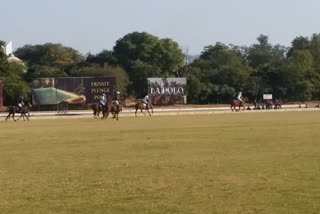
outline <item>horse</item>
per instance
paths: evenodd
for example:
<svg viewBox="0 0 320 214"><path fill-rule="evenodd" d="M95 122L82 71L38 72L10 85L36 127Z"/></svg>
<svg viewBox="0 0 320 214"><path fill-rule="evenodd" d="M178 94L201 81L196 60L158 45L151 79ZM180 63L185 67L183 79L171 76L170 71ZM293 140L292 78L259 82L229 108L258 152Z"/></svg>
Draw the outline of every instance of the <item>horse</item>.
<svg viewBox="0 0 320 214"><path fill-rule="evenodd" d="M282 109L282 107L283 101L281 100L277 100L276 98L275 103L274 109Z"/></svg>
<svg viewBox="0 0 320 214"><path fill-rule="evenodd" d="M91 105L91 109L93 110L93 115L95 116L92 116L96 119L102 119L106 113L106 107L104 110L100 104L95 103ZM99 117L101 111L103 115L102 118Z"/></svg>
<svg viewBox="0 0 320 214"><path fill-rule="evenodd" d="M248 98L246 97L244 98L243 99L241 103L239 103L241 102L237 100L233 100L231 104L231 109L232 111L236 110L237 111L239 111L242 106L243 110L245 110L245 105L247 101L248 103ZM239 109L237 110L236 109L236 107L239 107Z"/></svg>
<svg viewBox="0 0 320 214"><path fill-rule="evenodd" d="M114 119L115 118L117 120L118 120L118 116L120 111L121 111L122 107L122 104L117 105L115 102L112 102L108 104L107 111L105 117L106 119L111 111L112 114Z"/></svg>
<svg viewBox="0 0 320 214"><path fill-rule="evenodd" d="M13 120L16 121L15 117L14 119L15 113L21 113L20 117L17 119L20 120L21 118L22 117L25 122L25 118L29 121L30 114L30 110L29 110L28 106L25 106L21 108L21 109L16 106L11 106L7 108L9 113L5 120L6 122L8 118L9 120L11 116ZM31 106L31 104L27 104L29 105L30 108ZM17 110L20 109L20 111Z"/></svg>
<svg viewBox="0 0 320 214"><path fill-rule="evenodd" d="M146 114L142 111L144 110L148 110L146 111L150 114L148 115L151 116L149 109L151 109L152 110L152 114L153 114L153 105L151 103L147 103L149 104L147 105L141 102L137 102L135 105L135 110L136 108L135 115L136 116L137 116L137 112L139 108L142 114L143 112L144 116Z"/></svg>
<svg viewBox="0 0 320 214"><path fill-rule="evenodd" d="M91 109L93 110L93 115L95 116L92 116L96 119L104 119L106 114L108 110L108 105L111 101L109 96L107 96L107 99L108 101L104 109L102 107L99 103L95 103L91 105ZM100 117L100 112L102 112L102 117Z"/></svg>

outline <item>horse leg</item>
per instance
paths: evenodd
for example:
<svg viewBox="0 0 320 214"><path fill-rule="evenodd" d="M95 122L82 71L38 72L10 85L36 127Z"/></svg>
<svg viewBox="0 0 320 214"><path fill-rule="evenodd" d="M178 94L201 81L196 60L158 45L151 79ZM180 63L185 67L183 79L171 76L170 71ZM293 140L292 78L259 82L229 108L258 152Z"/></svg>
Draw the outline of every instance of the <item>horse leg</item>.
<svg viewBox="0 0 320 214"><path fill-rule="evenodd" d="M106 119L108 116L110 112L109 110L105 113L103 118Z"/></svg>
<svg viewBox="0 0 320 214"><path fill-rule="evenodd" d="M153 115L153 108L152 104L150 104L150 108L152 112Z"/></svg>
<svg viewBox="0 0 320 214"><path fill-rule="evenodd" d="M138 108L136 108L135 115L136 118L137 116L137 112Z"/></svg>
<svg viewBox="0 0 320 214"><path fill-rule="evenodd" d="M23 113L21 113L20 117L18 119L19 121L22 117L25 122L25 119Z"/></svg>
<svg viewBox="0 0 320 214"><path fill-rule="evenodd" d="M6 122L8 118L9 119L11 114L9 113L5 120Z"/></svg>
<svg viewBox="0 0 320 214"><path fill-rule="evenodd" d="M143 111L141 107L140 109L142 114L143 113L145 115L146 115Z"/></svg>
<svg viewBox="0 0 320 214"><path fill-rule="evenodd" d="M149 109L147 109L147 111L150 117L151 117L151 115Z"/></svg>

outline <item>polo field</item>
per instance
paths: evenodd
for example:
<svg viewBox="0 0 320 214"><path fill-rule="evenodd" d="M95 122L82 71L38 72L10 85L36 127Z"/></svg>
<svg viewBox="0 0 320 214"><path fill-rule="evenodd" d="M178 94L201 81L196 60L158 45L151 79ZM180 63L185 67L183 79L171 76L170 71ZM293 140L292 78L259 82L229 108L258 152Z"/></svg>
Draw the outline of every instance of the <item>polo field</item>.
<svg viewBox="0 0 320 214"><path fill-rule="evenodd" d="M293 111L291 112L272 112L186 115L172 116L154 116L122 117L117 121L113 119L97 120L90 117L79 118L47 119L13 122L0 121L0 207L1 213L116 213L160 214L165 213L285 213L317 213L320 209L319 197L320 193L320 111Z"/></svg>

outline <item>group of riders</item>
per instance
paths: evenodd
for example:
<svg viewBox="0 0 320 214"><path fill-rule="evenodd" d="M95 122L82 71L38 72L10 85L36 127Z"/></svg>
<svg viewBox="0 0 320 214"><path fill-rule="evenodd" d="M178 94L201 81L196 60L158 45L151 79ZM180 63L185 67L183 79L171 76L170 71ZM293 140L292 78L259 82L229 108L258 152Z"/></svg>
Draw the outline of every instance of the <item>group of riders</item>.
<svg viewBox="0 0 320 214"><path fill-rule="evenodd" d="M113 96L112 100L113 104L116 104L118 108L120 108L121 96L121 95L120 91L117 91L115 96ZM108 102L108 99L105 93L103 94L102 95L99 103L102 109L105 109ZM17 110L19 112L23 109L25 105L24 101L24 97L22 96L20 96L18 101ZM149 102L149 96L147 95L145 95L141 102L143 105L148 106ZM236 99L241 105L243 101L242 92L239 92Z"/></svg>
<svg viewBox="0 0 320 214"><path fill-rule="evenodd" d="M114 105L115 103L119 108L121 100L121 95L120 91L117 91L115 95L115 96L112 97L112 101ZM105 109L108 102L108 98L107 98L106 94L102 94L101 98L99 103L103 110L104 109ZM17 108L18 106L18 111L21 111L25 105L24 101L24 97L22 96L19 97ZM142 102L143 105L148 106L149 102L149 96L147 95L145 95L141 102ZM236 98L239 103L242 104L243 100L242 92L239 92Z"/></svg>
<svg viewBox="0 0 320 214"><path fill-rule="evenodd" d="M116 104L118 108L120 108L121 96L120 92L118 91L117 91L115 96L112 99L113 104ZM105 109L108 102L108 98L107 98L106 94L102 94L101 98L99 103L102 109ZM25 107L24 98L23 96L20 96L18 100L17 111L18 112L19 112ZM146 107L149 103L149 97L147 94L142 100L142 105L143 103Z"/></svg>
<svg viewBox="0 0 320 214"><path fill-rule="evenodd" d="M277 109L281 109L282 107L283 101L280 99L275 99L273 104L272 100L266 100L265 104L265 108L268 109L272 109L274 104L274 108ZM247 98L243 98L242 93L243 92L238 92L237 96L235 100L238 102L237 106L245 108L244 105L244 104L246 103L243 103L248 101ZM257 97L254 101L254 108L255 110L259 110L260 108L259 101L257 101ZM264 105L262 103L262 109L264 109ZM250 107L246 108L250 110Z"/></svg>
<svg viewBox="0 0 320 214"><path fill-rule="evenodd" d="M115 96L112 97L111 100L112 98L112 103L116 105L117 105L118 110L120 107L121 99L121 95L120 91L117 91ZM101 108L101 109L105 110L108 102L108 96L107 98L106 94L102 94L99 104ZM141 101L143 105L148 106L149 102L149 96L147 95L141 100L143 101Z"/></svg>
<svg viewBox="0 0 320 214"><path fill-rule="evenodd" d="M113 104L117 105L118 109L120 108L121 96L121 95L120 91L117 91L115 95L111 98ZM105 95L107 94L102 94L99 104L102 109L106 109L106 108L108 101L108 97ZM23 96L20 96L18 102L17 108L17 112L19 112L25 107L24 98ZM149 96L147 95L145 95L141 102L146 108L149 104ZM242 104L243 100L242 92L239 92L237 95L236 100L240 103L238 104Z"/></svg>

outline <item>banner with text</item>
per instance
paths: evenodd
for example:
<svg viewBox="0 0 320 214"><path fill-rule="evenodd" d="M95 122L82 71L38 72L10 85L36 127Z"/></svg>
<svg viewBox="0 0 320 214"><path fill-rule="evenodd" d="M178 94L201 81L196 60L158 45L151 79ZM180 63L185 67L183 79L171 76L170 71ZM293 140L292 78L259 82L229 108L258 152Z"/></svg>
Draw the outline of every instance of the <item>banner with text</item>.
<svg viewBox="0 0 320 214"><path fill-rule="evenodd" d="M98 103L100 99L102 94L106 94L108 96L113 97L115 93L116 87L116 79L113 77L95 77L91 78L85 78L84 84L85 90L86 99L87 103Z"/></svg>
<svg viewBox="0 0 320 214"><path fill-rule="evenodd" d="M43 78L37 79L32 82L32 96L34 105L51 105L59 103L63 101L71 104L94 103L99 102L100 97L104 93L107 95L112 96L116 87L115 82L115 77L71 77L69 78Z"/></svg>
<svg viewBox="0 0 320 214"><path fill-rule="evenodd" d="M186 78L148 78L148 93L150 96L153 105L163 105L182 104L186 104L187 100L187 82Z"/></svg>

